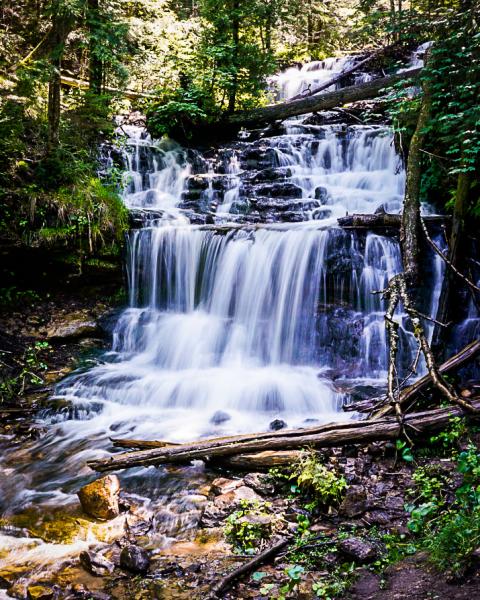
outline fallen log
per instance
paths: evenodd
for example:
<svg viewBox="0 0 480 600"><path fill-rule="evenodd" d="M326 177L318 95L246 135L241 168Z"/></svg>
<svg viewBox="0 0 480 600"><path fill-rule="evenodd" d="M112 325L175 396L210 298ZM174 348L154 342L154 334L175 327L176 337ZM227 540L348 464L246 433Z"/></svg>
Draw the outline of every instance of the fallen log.
<svg viewBox="0 0 480 600"><path fill-rule="evenodd" d="M126 468L164 464L185 464L197 459L205 461L237 455L269 451L299 450L310 447L332 447L350 444L364 444L376 441L398 438L405 428L411 429L416 434L434 431L447 424L451 416L461 416L465 414L460 406L454 406L418 413L406 414L401 425L396 418L391 417L346 423L331 423L322 427L299 430L291 430L287 432L263 433L218 439L204 440L199 442L171 447L157 448L124 453L104 459L97 459L87 463L92 469L102 472ZM472 402L473 409L480 409L480 401ZM476 419L478 415L469 415Z"/></svg>
<svg viewBox="0 0 480 600"><path fill-rule="evenodd" d="M480 354L480 338L469 344L456 354L443 363L438 367L438 371L443 374L453 371L460 368ZM433 384L430 375L427 374L411 385L403 389L397 401L399 405L403 405L415 397L429 386ZM373 415L374 418L379 418L389 414L393 411L393 406L387 405L377 410Z"/></svg>
<svg viewBox="0 0 480 600"><path fill-rule="evenodd" d="M343 228L353 228L357 229L362 228L369 229L382 228L386 228L390 227L398 229L400 228L402 218L400 214L382 213L377 213L373 214L354 214L341 217L337 219L338 224ZM448 220L448 217L440 215L431 215L423 218L427 226L430 225L441 224Z"/></svg>
<svg viewBox="0 0 480 600"><path fill-rule="evenodd" d="M317 96L312 96L290 102L286 102L255 109L234 112L216 125L217 129L241 127L250 128L260 126L264 124L308 113L331 109L350 103L377 97L381 91L401 81L409 80L411 86L411 80L417 78L421 71L421 67L404 73L399 73L330 92Z"/></svg>
<svg viewBox="0 0 480 600"><path fill-rule="evenodd" d="M294 464L301 458L301 451L266 451L259 453L235 455L218 461L220 466L228 467L237 469L254 470L261 470ZM114 439L110 438L114 447L142 449L161 448L181 445L163 441L151 440L140 440Z"/></svg>
<svg viewBox="0 0 480 600"><path fill-rule="evenodd" d="M348 76L359 70L359 69L368 64L391 47L383 48L371 54L367 57L333 77L328 81L318 86L312 90L309 90L305 93L301 93L288 99L288 102L294 101L298 99L303 98L317 94L340 82Z"/></svg>
<svg viewBox="0 0 480 600"><path fill-rule="evenodd" d="M233 455L218 462L223 466L235 469L250 471L262 470L279 467L288 466L298 463L303 452L299 450L291 450L289 451L266 451L257 453Z"/></svg>
<svg viewBox="0 0 480 600"><path fill-rule="evenodd" d="M176 446L180 444L170 442L157 440L140 440L130 439L110 438L111 443L114 447L127 448L145 449L167 447Z"/></svg>
<svg viewBox="0 0 480 600"><path fill-rule="evenodd" d="M282 537L280 540L239 567L221 579L219 583L213 587L208 597L209 600L222 597L224 592L228 590L235 581L245 575L251 572L259 566L265 563L280 553L293 539L289 537Z"/></svg>

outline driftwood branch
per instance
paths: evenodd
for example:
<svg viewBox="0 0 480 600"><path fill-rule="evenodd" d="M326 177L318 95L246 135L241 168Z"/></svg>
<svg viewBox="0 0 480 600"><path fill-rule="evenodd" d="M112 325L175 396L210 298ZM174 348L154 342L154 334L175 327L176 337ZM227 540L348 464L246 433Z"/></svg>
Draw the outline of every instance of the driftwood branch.
<svg viewBox="0 0 480 600"><path fill-rule="evenodd" d="M397 417L401 417L401 409L394 390L394 379L397 349L398 345L398 324L393 318L395 310L401 301L406 312L412 323L414 335L424 356L427 368L434 387L450 402L458 404L465 410L470 411L474 410L470 404L458 395L452 385L445 380L439 369L422 325L420 315L414 306L408 291L405 274L401 273L393 277L390 281L384 295L389 301L385 319L390 348L389 353L388 384L388 392L387 396L390 403L395 409Z"/></svg>
<svg viewBox="0 0 480 600"><path fill-rule="evenodd" d="M460 368L473 359L480 355L480 340L475 340L446 361L438 367L438 372L443 375ZM432 379L429 373L424 376L408 387L403 389L399 396L398 401L399 405L404 405L416 397L427 388L432 385ZM374 413L374 418L380 418L392 412L393 407L388 405L383 407Z"/></svg>
<svg viewBox="0 0 480 600"><path fill-rule="evenodd" d="M259 566L267 562L279 554L293 539L289 537L283 537L277 542L242 565L221 579L219 583L213 587L208 598L210 600L217 598L223 597L223 593L229 589L236 580L251 572Z"/></svg>
<svg viewBox="0 0 480 600"><path fill-rule="evenodd" d="M448 267L461 279L465 282L467 286L475 292L480 293L480 288L473 282L460 272L455 266L445 255L429 235L424 216L421 220L421 225L425 236L429 244L437 255L441 257Z"/></svg>
<svg viewBox="0 0 480 600"><path fill-rule="evenodd" d="M370 442L398 438L403 427L419 433L434 431L444 426L452 416L460 416L464 414L463 406L451 406L451 407L404 415L402 427L397 419L389 417L364 421L355 421L347 423L332 423L314 428L234 436L226 438L204 440L199 442L171 447L158 448L129 452L91 461L87 464L93 469L102 472L132 467L165 464L184 464L196 460L215 460L242 454L248 454L267 451L276 451L299 450L310 447L332 447L351 444L365 444ZM480 408L480 401L475 401L471 404L474 409Z"/></svg>

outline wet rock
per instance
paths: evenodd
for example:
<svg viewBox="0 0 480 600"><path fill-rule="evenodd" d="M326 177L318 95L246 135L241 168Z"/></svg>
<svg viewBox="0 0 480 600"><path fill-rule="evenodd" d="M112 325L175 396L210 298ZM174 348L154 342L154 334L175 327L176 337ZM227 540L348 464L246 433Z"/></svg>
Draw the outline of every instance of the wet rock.
<svg viewBox="0 0 480 600"><path fill-rule="evenodd" d="M366 494L363 488L359 486L352 486L347 488L345 496L340 506L339 511L340 514L348 517L354 517L363 514L367 509L367 499Z"/></svg>
<svg viewBox="0 0 480 600"><path fill-rule="evenodd" d="M359 538L351 537L339 542L339 549L348 557L360 563L367 563L371 562L377 558L378 554L377 550L373 544Z"/></svg>
<svg viewBox="0 0 480 600"><path fill-rule="evenodd" d="M283 429L287 427L287 423L283 420L279 419L274 419L269 425L269 429L272 431L277 431Z"/></svg>
<svg viewBox="0 0 480 600"><path fill-rule="evenodd" d="M260 501L263 499L254 490L244 485L241 485L235 489L226 493L220 495L215 498L214 503L215 507L223 509L238 504L244 500L252 502L255 501Z"/></svg>
<svg viewBox="0 0 480 600"><path fill-rule="evenodd" d="M78 583L74 583L71 588L72 593L74 598L81 600L110 600L111 596L105 593L96 591L91 591L82 584Z"/></svg>
<svg viewBox="0 0 480 600"><path fill-rule="evenodd" d="M187 179L186 185L187 189L192 190L204 190L208 188L209 184L208 179L197 175L198 176L192 176Z"/></svg>
<svg viewBox="0 0 480 600"><path fill-rule="evenodd" d="M210 420L211 423L215 425L219 425L231 419L231 416L227 413L223 411L219 410L214 413L214 414Z"/></svg>
<svg viewBox="0 0 480 600"><path fill-rule="evenodd" d="M219 495L227 493L239 487L243 484L243 480L239 479L234 480L225 478L216 478L211 485L211 490L215 495Z"/></svg>
<svg viewBox="0 0 480 600"><path fill-rule="evenodd" d="M147 551L140 547L132 544L124 547L120 554L120 565L122 568L134 573L142 574L148 571L150 564L150 559Z"/></svg>
<svg viewBox="0 0 480 600"><path fill-rule="evenodd" d="M294 184L292 183L286 182L284 183L279 183L265 184L258 187L257 190L258 195L263 196L277 198L275 197L302 198L302 189Z"/></svg>
<svg viewBox="0 0 480 600"><path fill-rule="evenodd" d="M71 313L62 317L58 317L48 328L46 334L47 339L53 340L58 339L75 339L87 337L94 335L98 333L98 329L96 321L91 318L89 314L83 311L80 311L75 313Z"/></svg>
<svg viewBox="0 0 480 600"><path fill-rule="evenodd" d="M244 477L244 481L245 485L251 488L256 492L262 495L269 495L273 494L275 490L274 486L268 479L266 475L259 473L249 473Z"/></svg>
<svg viewBox="0 0 480 600"><path fill-rule="evenodd" d="M108 475L82 487L79 491L78 494L83 511L90 516L98 519L107 520L115 517L119 515L119 498L120 484L117 475Z"/></svg>
<svg viewBox="0 0 480 600"><path fill-rule="evenodd" d="M102 577L107 575L113 572L114 568L114 564L99 554L95 554L86 551L82 551L79 556L80 562L82 566L86 571L95 576Z"/></svg>
<svg viewBox="0 0 480 600"><path fill-rule="evenodd" d="M55 590L50 587L42 585L32 585L27 588L27 596L28 600L49 600L55 597Z"/></svg>
<svg viewBox="0 0 480 600"><path fill-rule="evenodd" d="M320 200L320 201L323 205L328 199L328 192L326 188L322 186L318 186L315 190L314 196L316 200Z"/></svg>
<svg viewBox="0 0 480 600"><path fill-rule="evenodd" d="M267 168L257 173L252 177L251 181L254 183L259 183L275 181L285 179L293 174L290 168Z"/></svg>

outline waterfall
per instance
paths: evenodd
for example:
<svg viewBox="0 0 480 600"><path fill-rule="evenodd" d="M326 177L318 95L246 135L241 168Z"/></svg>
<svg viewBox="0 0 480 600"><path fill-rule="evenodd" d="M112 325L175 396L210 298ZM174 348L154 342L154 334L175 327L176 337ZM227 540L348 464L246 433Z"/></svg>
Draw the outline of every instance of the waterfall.
<svg viewBox="0 0 480 600"><path fill-rule="evenodd" d="M293 427L352 418L352 413L342 411L342 405L367 386L380 395L386 380L387 348L384 321L385 303L379 293L402 267L397 236L339 229L337 219L350 213L400 212L406 176L388 127L328 121L328 114L319 121L312 117L285 121L283 134L270 135L244 131L239 140L203 152L184 148L168 140L155 141L140 127L124 125L119 131L120 157L123 170L123 198L134 223L127 240L128 304L116 321L112 346L92 368L77 371L57 385L51 408L44 411L45 434L29 443L28 451L35 461L19 459L15 448L7 447L0 459L0 471L10 483L0 489L0 508L19 511L33 505L47 512L50 507L77 508L76 491L93 476L85 462L111 453L110 437L179 441L268 429L274 419ZM171 515L152 528L158 546L174 537L187 536L193 521L183 512L202 472L193 465L172 475L161 469L133 469L121 474L123 489L132 492L141 512L162 511ZM278 76L281 97L289 97L342 71L355 59L347 58L316 62ZM398 373L401 378L408 372L416 353L416 343L403 315L397 311L400 339ZM5 544L14 548L5 559L32 571L32 563L41 571L46 563L45 553L32 554L29 542L22 547L7 531ZM425 311L436 312L444 261L436 258L430 279L433 292ZM474 309L463 327L479 330ZM64 552L75 554L89 543L81 541Z"/></svg>
<svg viewBox="0 0 480 600"><path fill-rule="evenodd" d="M182 148L156 144L142 131L132 128L124 151L128 177L125 188L125 204L162 217L158 219L144 218L144 226L131 232L128 239L129 306L116 323L112 349L102 365L67 380L56 391L62 399L101 406L101 425L113 417L118 431L119 414L130 427L129 415L135 414L135 435L147 435L155 418L155 435L176 440L193 439L204 435L266 428L277 417L296 427L308 422L347 418L340 410L346 387L335 382L356 379L384 381L387 365L383 299L373 292L384 289L389 279L402 268L397 241L377 234L356 235L337 228L335 219L350 212L399 211L404 187L404 172L386 127L322 125L307 134L291 121L285 134L220 149L215 157L191 159ZM402 330L400 371L407 369L414 349L412 334ZM204 217L218 204L214 225Z"/></svg>

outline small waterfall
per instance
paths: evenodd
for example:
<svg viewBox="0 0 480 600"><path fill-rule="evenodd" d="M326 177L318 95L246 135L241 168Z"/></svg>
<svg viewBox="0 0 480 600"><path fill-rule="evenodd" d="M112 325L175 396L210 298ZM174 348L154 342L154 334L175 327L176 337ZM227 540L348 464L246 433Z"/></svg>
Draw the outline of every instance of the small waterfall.
<svg viewBox="0 0 480 600"><path fill-rule="evenodd" d="M277 90L277 100L285 100L301 94L307 95L310 91L332 79L355 64L362 57L347 56L339 58L330 58L320 61L309 62L299 67L292 67L281 73L272 79L271 83ZM353 83L358 83L367 81L372 77L367 73L357 73L352 75ZM332 89L327 87L325 91L329 91Z"/></svg>

